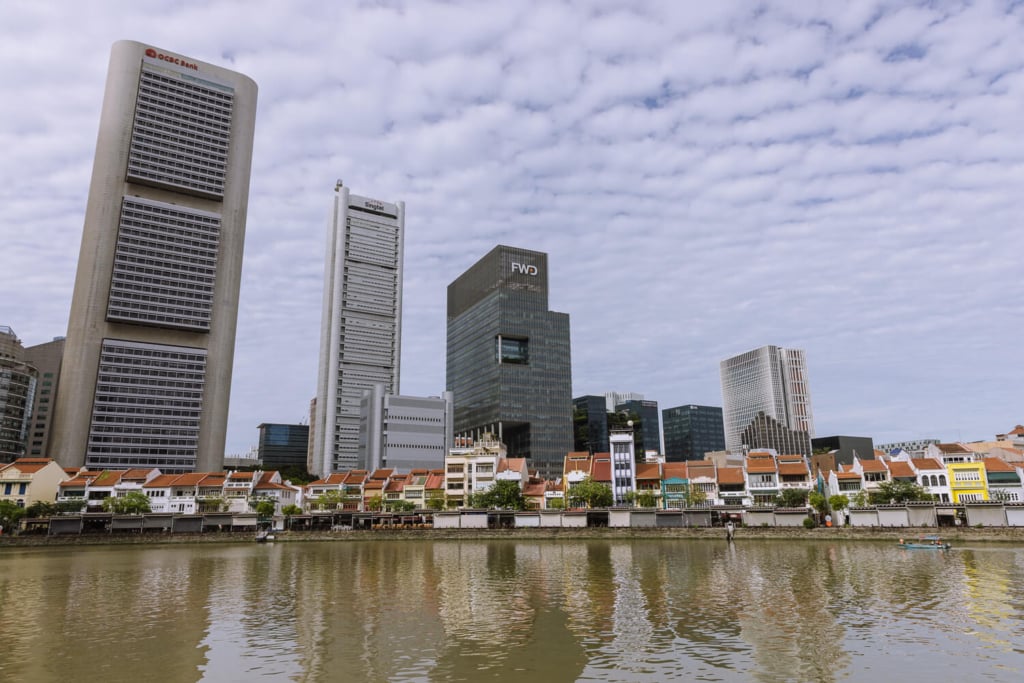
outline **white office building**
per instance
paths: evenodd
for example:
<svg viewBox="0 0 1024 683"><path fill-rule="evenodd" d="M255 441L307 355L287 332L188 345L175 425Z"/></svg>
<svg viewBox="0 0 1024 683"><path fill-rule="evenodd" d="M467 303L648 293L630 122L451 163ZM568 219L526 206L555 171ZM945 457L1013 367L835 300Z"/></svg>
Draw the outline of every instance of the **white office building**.
<svg viewBox="0 0 1024 683"><path fill-rule="evenodd" d="M334 206L327 236L321 338L316 407L312 472L320 476L333 472L359 468L360 406L364 392L382 384L385 394L398 395L401 326L404 226L404 204L385 202L352 194L339 182L335 189Z"/></svg>
<svg viewBox="0 0 1024 683"><path fill-rule="evenodd" d="M754 422L760 411L787 429L807 433L808 437L814 437L813 419L807 375L805 351L796 349L787 349L775 346L765 346L724 360L720 364L726 446L730 452L739 452L743 449L742 432Z"/></svg>
<svg viewBox="0 0 1024 683"><path fill-rule="evenodd" d="M386 468L405 473L418 469L439 469L444 467L445 456L453 446L454 396L452 392L445 392L439 397L422 397L391 395L385 393L383 384L376 384L373 389L365 391L361 402L359 436L359 468L371 471Z"/></svg>
<svg viewBox="0 0 1024 683"><path fill-rule="evenodd" d="M65 465L94 469L156 467L166 473L219 470L222 466L232 370L258 86L247 76L173 52L132 41L118 41L112 48L63 359L50 451Z"/></svg>

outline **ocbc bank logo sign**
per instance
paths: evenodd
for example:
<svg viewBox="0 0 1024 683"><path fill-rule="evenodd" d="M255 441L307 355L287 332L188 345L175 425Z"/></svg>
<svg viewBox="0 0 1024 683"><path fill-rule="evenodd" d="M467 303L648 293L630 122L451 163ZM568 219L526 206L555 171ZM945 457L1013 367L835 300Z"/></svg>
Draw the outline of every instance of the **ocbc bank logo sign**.
<svg viewBox="0 0 1024 683"><path fill-rule="evenodd" d="M524 264L515 262L511 262L511 267L512 273L521 273L530 276L534 276L538 275L538 268L534 265Z"/></svg>

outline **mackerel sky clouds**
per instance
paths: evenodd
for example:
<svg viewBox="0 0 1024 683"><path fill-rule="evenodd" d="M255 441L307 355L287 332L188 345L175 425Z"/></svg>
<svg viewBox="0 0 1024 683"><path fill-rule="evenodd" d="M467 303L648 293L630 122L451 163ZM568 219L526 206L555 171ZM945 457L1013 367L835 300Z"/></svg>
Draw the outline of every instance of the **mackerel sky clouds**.
<svg viewBox="0 0 1024 683"><path fill-rule="evenodd" d="M667 407L689 403L720 405L719 360L767 343L806 349L817 434L871 435L878 441L917 438L981 440L1024 421L1024 276L1024 123L1024 4L1008 2L713 2L246 2L6 2L0 5L0 232L0 317L28 346L65 334L110 45L128 38L247 73L260 88L228 445L236 453L255 443L257 423L304 421L315 389L326 222L335 182L340 178L356 193L407 204L402 393L434 396L444 389L445 289L456 276L498 243L548 252L552 309L571 314L574 394L637 391Z"/></svg>

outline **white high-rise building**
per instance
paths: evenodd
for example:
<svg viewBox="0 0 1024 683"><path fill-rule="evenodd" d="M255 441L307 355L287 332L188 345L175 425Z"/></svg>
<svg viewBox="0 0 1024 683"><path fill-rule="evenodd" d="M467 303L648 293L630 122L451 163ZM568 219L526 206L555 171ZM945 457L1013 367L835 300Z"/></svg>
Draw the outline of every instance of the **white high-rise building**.
<svg viewBox="0 0 1024 683"><path fill-rule="evenodd" d="M378 384L371 390L365 391L361 406L358 468L373 471L382 467L404 473L417 469L435 469L443 467L446 453L453 447L454 400L452 392L445 392L439 397L421 397L390 395L384 393L383 385Z"/></svg>
<svg viewBox="0 0 1024 683"><path fill-rule="evenodd" d="M360 406L364 391L383 384L384 394L398 394L401 328L404 226L404 202L390 203L351 194L339 181L335 189L334 206L327 237L321 336L312 465L312 472L320 476L358 467Z"/></svg>
<svg viewBox="0 0 1024 683"><path fill-rule="evenodd" d="M790 430L806 432L812 438L814 434L813 420L807 375L805 351L796 349L787 349L775 346L766 346L723 360L720 365L723 402L723 413L727 450L737 453L743 446L741 435L761 411Z"/></svg>
<svg viewBox="0 0 1024 683"><path fill-rule="evenodd" d="M166 473L220 470L225 446L258 88L246 75L134 41L118 41L112 48L63 359L50 451L65 466L87 466L91 469L157 467Z"/></svg>

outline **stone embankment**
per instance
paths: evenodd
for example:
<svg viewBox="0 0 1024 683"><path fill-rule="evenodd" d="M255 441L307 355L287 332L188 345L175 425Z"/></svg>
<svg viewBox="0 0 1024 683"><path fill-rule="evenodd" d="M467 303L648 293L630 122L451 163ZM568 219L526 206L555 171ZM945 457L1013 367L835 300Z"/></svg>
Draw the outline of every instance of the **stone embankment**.
<svg viewBox="0 0 1024 683"><path fill-rule="evenodd" d="M414 529L362 530L324 532L297 531L293 532L275 532L274 543L297 542L421 541L510 540L514 541L626 540L725 540L725 529L720 527L704 528L595 528L530 528L486 530L482 529ZM994 542L1024 543L1024 528L1014 527L961 528L882 528L858 527L805 529L801 527L749 527L736 529L736 544L745 540L826 541L895 541L901 538L910 539L923 535L939 533L943 539L955 545ZM0 536L0 549L15 547L57 547L103 545L149 545L195 543L254 543L253 533L238 532L224 533L207 532L202 534L106 533L53 536L38 535Z"/></svg>

